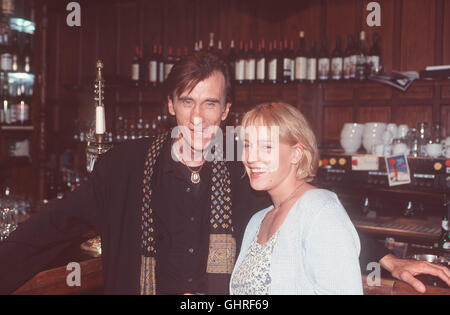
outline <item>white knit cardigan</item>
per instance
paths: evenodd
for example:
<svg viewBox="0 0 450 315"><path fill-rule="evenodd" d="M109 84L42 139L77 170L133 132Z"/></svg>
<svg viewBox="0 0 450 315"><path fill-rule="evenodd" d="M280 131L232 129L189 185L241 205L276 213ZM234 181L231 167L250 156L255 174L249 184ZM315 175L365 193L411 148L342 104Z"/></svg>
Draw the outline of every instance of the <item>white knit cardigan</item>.
<svg viewBox="0 0 450 315"><path fill-rule="evenodd" d="M278 239L273 250L270 271L271 282L268 293L274 295L315 294L363 294L361 274L359 264L360 244L358 234L338 198L333 192L322 189L313 189L304 193L296 202L289 212L279 231ZM249 222L246 229L241 249L232 276L242 262L252 241L256 237L261 223L267 212L271 210L272 206L257 212ZM233 293L230 281L230 293Z"/></svg>

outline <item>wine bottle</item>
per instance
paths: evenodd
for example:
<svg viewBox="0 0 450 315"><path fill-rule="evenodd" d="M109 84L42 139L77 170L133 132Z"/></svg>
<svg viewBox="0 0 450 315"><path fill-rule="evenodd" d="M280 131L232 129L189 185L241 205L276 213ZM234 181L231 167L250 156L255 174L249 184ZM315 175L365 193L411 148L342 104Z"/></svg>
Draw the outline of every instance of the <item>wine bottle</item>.
<svg viewBox="0 0 450 315"><path fill-rule="evenodd" d="M289 58L291 62L291 67L290 72L291 74L290 79L290 83L294 82L295 80L295 56L294 45L294 41L290 39Z"/></svg>
<svg viewBox="0 0 450 315"><path fill-rule="evenodd" d="M210 33L210 39L208 49L209 52L215 52L214 39L214 33Z"/></svg>
<svg viewBox="0 0 450 315"><path fill-rule="evenodd" d="M248 47L248 43L244 43L244 75L244 84L246 84L248 83L247 79L247 75L248 68L247 70L248 65L247 63Z"/></svg>
<svg viewBox="0 0 450 315"><path fill-rule="evenodd" d="M158 83L158 53L157 49L158 49L156 44L154 44L152 53L149 58L148 66L149 68L148 72L149 76L149 84L154 87L156 87Z"/></svg>
<svg viewBox="0 0 450 315"><path fill-rule="evenodd" d="M310 83L314 83L317 79L317 59L316 44L315 40L313 40L311 46L311 48L308 55L307 64L307 81Z"/></svg>
<svg viewBox="0 0 450 315"><path fill-rule="evenodd" d="M1 3L1 9L2 15L6 17L9 16L13 16L15 11L15 1L13 0L2 0Z"/></svg>
<svg viewBox="0 0 450 315"><path fill-rule="evenodd" d="M221 40L218 40L217 49L216 53L221 57L223 57L223 45Z"/></svg>
<svg viewBox="0 0 450 315"><path fill-rule="evenodd" d="M368 61L368 64L370 68L370 73L373 74L380 74L382 70L381 53L381 49L379 45L379 39L378 35L375 31L373 34L373 41L371 49L370 49L367 57Z"/></svg>
<svg viewBox="0 0 450 315"><path fill-rule="evenodd" d="M20 60L19 59L20 51L19 47L17 34L13 34L12 38L11 49L11 59L12 63L11 66L11 70L14 72L18 72L19 70L19 64Z"/></svg>
<svg viewBox="0 0 450 315"><path fill-rule="evenodd" d="M12 114L10 97L9 90L9 84L7 74L6 74L2 72L1 74L2 90L2 100L2 109L3 115L2 123L3 125L7 125L11 124L11 114Z"/></svg>
<svg viewBox="0 0 450 315"><path fill-rule="evenodd" d="M300 38L299 43L299 47L296 54L295 61L295 80L300 83L305 81L307 77L307 57L305 40L304 33L303 31L300 31L299 36Z"/></svg>
<svg viewBox="0 0 450 315"><path fill-rule="evenodd" d="M359 49L360 44L359 39L359 34L357 31L354 35L353 40L353 48L351 58L351 68L350 77L351 79L355 79L356 77L356 67L358 59Z"/></svg>
<svg viewBox="0 0 450 315"><path fill-rule="evenodd" d="M22 67L22 71L28 73L32 72L32 54L31 41L27 36L25 43L25 45L22 56L22 61L21 63Z"/></svg>
<svg viewBox="0 0 450 315"><path fill-rule="evenodd" d="M162 46L163 45L159 44L158 49L158 81L161 85L163 83L165 79L164 72L165 68L164 63L164 58L163 53Z"/></svg>
<svg viewBox="0 0 450 315"><path fill-rule="evenodd" d="M284 48L282 51L282 84L286 84L290 83L291 79L292 61L291 56L289 52L288 45L288 40L284 39ZM280 47L281 51L282 47Z"/></svg>
<svg viewBox="0 0 450 315"><path fill-rule="evenodd" d="M265 83L266 77L266 58L265 43L264 38L258 46L258 51L256 59L256 78L258 83L263 84Z"/></svg>
<svg viewBox="0 0 450 315"><path fill-rule="evenodd" d="M237 84L244 84L245 76L245 59L244 44L242 39L240 43L239 51L236 57L235 66L235 80Z"/></svg>
<svg viewBox="0 0 450 315"><path fill-rule="evenodd" d="M327 40L325 37L322 41L322 46L319 54L318 65L318 76L319 80L324 81L328 80L329 78L330 66L330 58L328 50L328 45Z"/></svg>
<svg viewBox="0 0 450 315"><path fill-rule="evenodd" d="M256 58L253 46L253 40L250 40L249 45L249 49L247 53L246 59L245 72L245 79L248 84L252 84L255 82L256 76Z"/></svg>
<svg viewBox="0 0 450 315"><path fill-rule="evenodd" d="M231 40L230 45L228 57L229 70L231 75L234 75L234 79L236 80L236 69L235 65L237 56L236 51L235 44L234 40Z"/></svg>
<svg viewBox="0 0 450 315"><path fill-rule="evenodd" d="M277 48L277 44L276 40L274 40L272 45L272 43L269 44L269 49L268 70L268 79L269 83L273 84L277 84L278 82L278 70L279 58Z"/></svg>
<svg viewBox="0 0 450 315"><path fill-rule="evenodd" d="M10 50L9 41L9 29L7 25L3 25L2 41L0 67L2 71L12 71L12 55Z"/></svg>
<svg viewBox="0 0 450 315"><path fill-rule="evenodd" d="M343 57L341 45L341 37L337 35L336 41L336 45L334 50L332 54L331 69L331 78L334 80L341 80L343 76Z"/></svg>
<svg viewBox="0 0 450 315"><path fill-rule="evenodd" d="M347 80L351 79L352 65L352 60L353 48L353 44L352 35L349 35L347 41L347 47L344 53L343 70L343 77L346 81Z"/></svg>
<svg viewBox="0 0 450 315"><path fill-rule="evenodd" d="M140 70L141 60L139 47L136 46L135 51L135 55L132 62L131 71L131 79L135 85L139 85L140 77Z"/></svg>
<svg viewBox="0 0 450 315"><path fill-rule="evenodd" d="M175 63L175 60L173 54L173 50L171 46L169 46L168 49L168 53L165 61L164 68L164 79L167 80L168 74L169 76L171 70Z"/></svg>
<svg viewBox="0 0 450 315"><path fill-rule="evenodd" d="M365 38L365 32L361 31L360 35L358 48L357 52L356 73L356 78L359 80L363 80L367 78L367 70L366 55L367 57Z"/></svg>

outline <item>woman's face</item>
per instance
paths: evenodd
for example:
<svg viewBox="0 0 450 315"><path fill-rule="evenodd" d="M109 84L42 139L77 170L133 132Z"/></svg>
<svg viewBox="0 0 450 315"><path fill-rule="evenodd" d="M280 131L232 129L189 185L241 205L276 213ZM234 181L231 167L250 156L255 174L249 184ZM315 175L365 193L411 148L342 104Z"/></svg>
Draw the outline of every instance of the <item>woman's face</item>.
<svg viewBox="0 0 450 315"><path fill-rule="evenodd" d="M279 186L284 181L291 176L296 176L297 163L299 162L302 152L301 148L298 144L293 146L279 139L278 126L267 127L260 124L257 126L250 126L245 129L244 146L242 159L249 177L251 187L256 190L260 190L269 191Z"/></svg>

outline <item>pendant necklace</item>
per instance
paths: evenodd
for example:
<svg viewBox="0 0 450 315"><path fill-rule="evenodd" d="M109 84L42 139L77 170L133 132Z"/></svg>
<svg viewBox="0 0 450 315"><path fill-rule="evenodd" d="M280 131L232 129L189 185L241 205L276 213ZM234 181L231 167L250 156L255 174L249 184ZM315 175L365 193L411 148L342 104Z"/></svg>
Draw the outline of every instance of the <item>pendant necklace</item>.
<svg viewBox="0 0 450 315"><path fill-rule="evenodd" d="M277 206L276 207L274 203L274 207L273 211L274 210L278 209L287 202L292 199L295 194L306 182L304 182L298 186L290 195Z"/></svg>
<svg viewBox="0 0 450 315"><path fill-rule="evenodd" d="M194 170L189 167L183 159L181 159L184 165L188 168L191 173L191 181L193 184L197 184L200 183L200 172L204 164L204 163L200 166L198 170Z"/></svg>

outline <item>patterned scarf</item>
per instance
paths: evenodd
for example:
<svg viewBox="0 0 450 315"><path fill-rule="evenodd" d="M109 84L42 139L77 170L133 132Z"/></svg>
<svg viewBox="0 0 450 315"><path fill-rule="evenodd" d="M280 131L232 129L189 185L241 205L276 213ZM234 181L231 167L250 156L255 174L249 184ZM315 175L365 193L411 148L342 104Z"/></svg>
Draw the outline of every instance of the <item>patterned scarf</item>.
<svg viewBox="0 0 450 315"><path fill-rule="evenodd" d="M208 294L224 294L224 289L228 288L229 279L234 266L236 253L236 242L232 235L233 229L231 222L231 183L229 169L224 161L213 160L212 165L212 183L210 191L210 207L209 248L206 272L207 282L207 290ZM157 245L155 241L154 229L153 210L151 206L152 194L151 182L154 171L154 167L158 159L164 144L170 136L170 132L165 132L154 137L146 158L143 185L143 195L141 215L142 245L140 283L140 295L156 294L155 270L156 264L156 255Z"/></svg>

